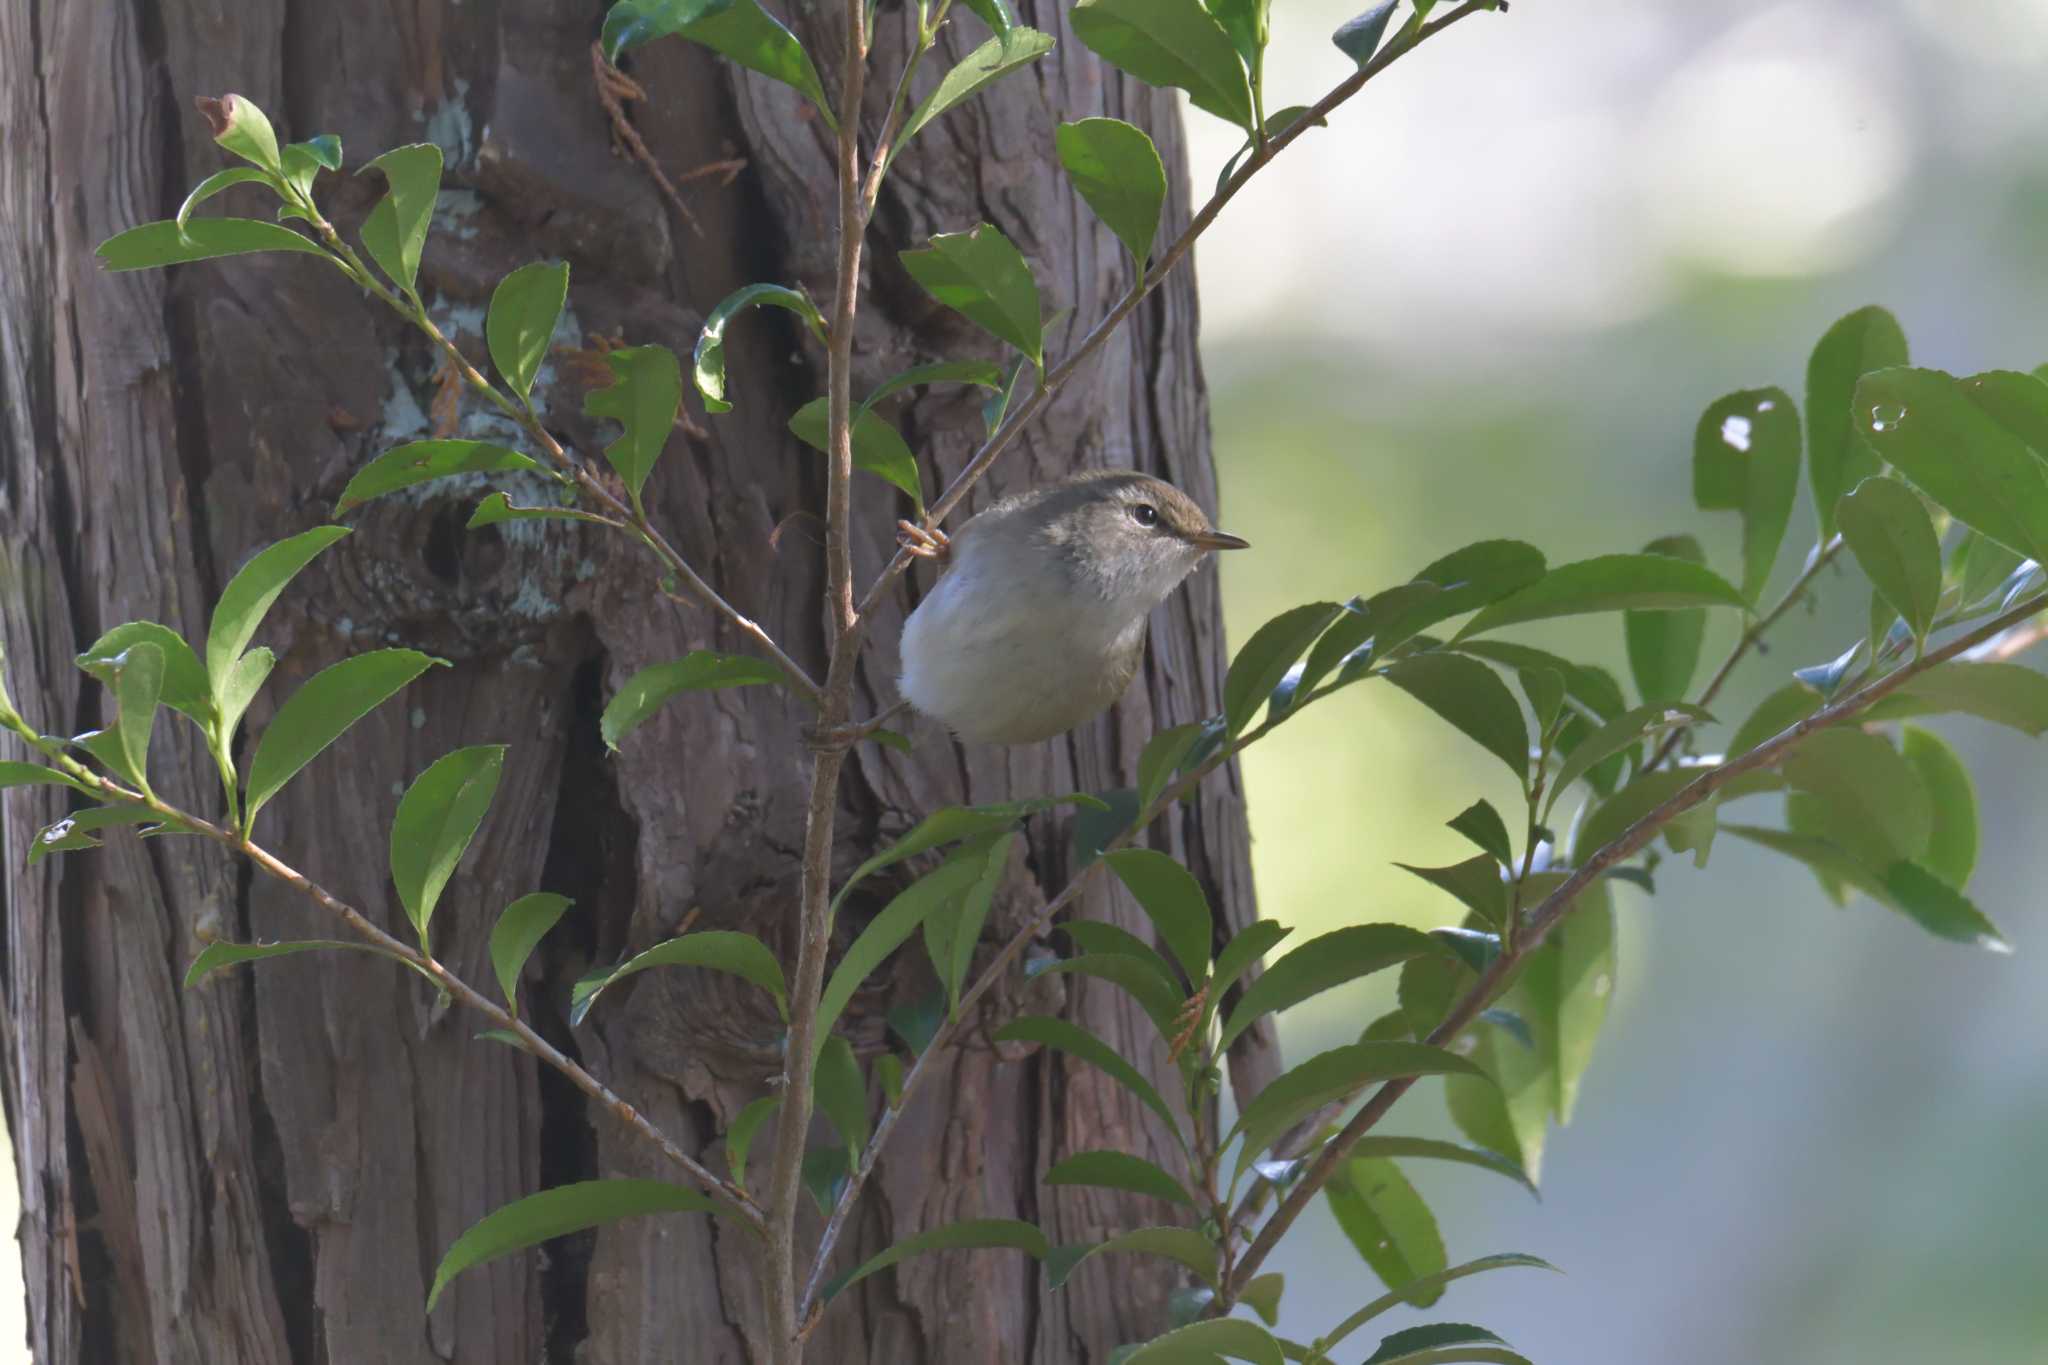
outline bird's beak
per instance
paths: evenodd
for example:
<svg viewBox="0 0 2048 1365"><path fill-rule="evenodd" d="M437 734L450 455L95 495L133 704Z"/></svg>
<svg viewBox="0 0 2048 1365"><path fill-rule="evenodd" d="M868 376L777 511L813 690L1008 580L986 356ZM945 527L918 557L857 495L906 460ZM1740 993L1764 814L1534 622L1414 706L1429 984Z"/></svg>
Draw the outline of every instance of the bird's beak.
<svg viewBox="0 0 2048 1365"><path fill-rule="evenodd" d="M1226 550L1250 548L1250 543L1241 537L1217 530L1211 530L1192 534L1187 537L1190 543L1203 550Z"/></svg>

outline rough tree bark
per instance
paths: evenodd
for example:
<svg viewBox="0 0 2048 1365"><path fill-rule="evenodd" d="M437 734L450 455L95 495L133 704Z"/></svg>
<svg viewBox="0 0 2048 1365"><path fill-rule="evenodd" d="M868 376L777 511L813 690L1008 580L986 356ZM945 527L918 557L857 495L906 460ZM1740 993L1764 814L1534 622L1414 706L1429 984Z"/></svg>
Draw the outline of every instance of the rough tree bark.
<svg viewBox="0 0 2048 1365"><path fill-rule="evenodd" d="M108 626L155 618L199 638L219 586L259 546L324 520L353 468L432 425L437 384L426 346L330 270L287 256L109 277L91 259L103 237L174 210L186 187L222 162L191 97L242 91L293 137L339 132L354 166L390 145L431 138L448 153L448 188L421 280L437 314L481 361L481 309L503 271L541 256L569 259L576 333L689 350L701 312L739 283L780 278L830 294L828 135L791 93L672 40L633 60L652 97L632 117L670 174L735 154L748 164L731 187L686 186L702 235L681 224L641 168L614 156L589 67L597 0L395 0L387 4L0 1L0 637L16 702L48 731L91 728L101 702L69 660ZM560 1081L441 1010L413 976L367 954L308 955L178 989L200 931L264 940L336 935L318 909L198 841L111 838L105 850L23 866L31 832L63 813L56 796L13 790L1 821L6 1114L16 1142L32 1344L39 1362L741 1362L758 1294L742 1237L705 1218L644 1218L469 1274L429 1317L423 1299L438 1254L470 1222L509 1198L596 1173L670 1175ZM383 868L395 793L434 757L464 743L511 742L504 786L465 871L437 914L437 951L480 985L489 919L516 894L555 888L578 901L529 974L544 1029L691 1148L721 1163L715 1132L776 1071L774 1017L749 990L705 973L647 973L570 1031L564 997L581 970L672 933L688 912L789 945L802 807L802 707L758 688L675 703L611 757L595 731L601 701L630 671L696 647L741 647L707 612L667 601L630 545L559 522L464 534L473 488L377 503L279 605L264 636L283 660L250 728L302 677L349 652L400 641L452 660L371 717L265 811L258 838L386 925L403 925ZM1021 245L1073 338L1128 284L1130 265L1051 162L1055 120L1110 113L1147 126L1174 167L1183 153L1173 101L1119 76L1070 40L1060 7L1027 0L1022 18L1062 39L1054 55L932 127L899 163L877 220L856 390L916 361L991 349L909 284L892 249L988 218ZM1099 1073L995 1049L978 1035L923 1094L860 1209L847 1260L944 1218L1009 1215L1042 1221L1057 1242L1163 1219L1164 1207L1038 1185L1048 1163L1088 1146L1163 1150L1163 1136ZM655 482L658 522L720 588L822 674L820 464L782 425L823 384L817 349L776 313L740 323L731 344L736 411L674 438ZM1168 1279L1137 1257L1092 1264L1061 1294L1010 1252L921 1258L833 1306L812 1358L857 1362L1092 1361L1158 1323ZM1217 710L1222 635L1212 572L1160 610L1142 678L1113 714L1053 744L964 751L922 726L914 757L863 745L845 794L841 871L932 806L1125 784L1150 731ZM976 503L1084 465L1139 465L1215 503L1190 280L1164 288L976 493ZM1251 914L1246 835L1234 772L1153 835L1198 869L1234 920ZM956 472L976 443L978 396L941 388L895 414L934 475ZM1035 821L992 917L991 939L1063 883L1071 868L1063 819ZM1124 997L1075 977L1047 1005L1084 1020L1164 1079L1164 1054ZM166 720L154 762L167 797L209 813L218 804L204 750ZM911 960L860 1000L851 1028L864 1051L883 1045L882 1010L931 984ZM552 425L594 450L579 413L585 366L563 354L542 377ZM870 481L855 503L862 575L884 562L898 508ZM863 702L890 702L900 596L874 633ZM351 224L379 192L375 177L323 176L322 193ZM913 21L892 3L881 14L879 59L892 71ZM823 71L839 66L824 10L795 16ZM922 90L978 39L962 17L920 79ZM1084 910L1144 932L1132 906L1101 893ZM856 928L892 888L879 884L841 919ZM1186 176L1177 174L1168 218L1186 221ZM1240 1062L1271 1066L1263 1039Z"/></svg>

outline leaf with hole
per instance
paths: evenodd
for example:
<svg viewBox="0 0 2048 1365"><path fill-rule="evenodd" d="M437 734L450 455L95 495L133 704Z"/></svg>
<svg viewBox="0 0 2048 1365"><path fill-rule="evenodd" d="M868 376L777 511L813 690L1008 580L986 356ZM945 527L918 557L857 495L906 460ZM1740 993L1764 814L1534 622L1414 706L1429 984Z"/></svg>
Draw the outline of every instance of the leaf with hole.
<svg viewBox="0 0 2048 1365"><path fill-rule="evenodd" d="M566 302L570 266L565 262L533 262L513 270L498 283L490 301L485 326L488 351L501 376L522 401L528 400Z"/></svg>
<svg viewBox="0 0 2048 1365"><path fill-rule="evenodd" d="M343 734L349 727L432 666L446 666L445 661L408 649L383 649L345 659L315 674L279 707L257 743L250 765L245 800L244 827L252 827L256 813L302 768Z"/></svg>
<svg viewBox="0 0 2048 1365"><path fill-rule="evenodd" d="M1055 131L1056 152L1083 199L1127 249L1141 272L1148 262L1157 233L1167 190L1165 171L1157 149L1147 134L1123 120L1097 117L1060 124Z"/></svg>
<svg viewBox="0 0 2048 1365"><path fill-rule="evenodd" d="M1855 390L1861 375L1907 364L1908 346L1897 320L1885 309L1871 305L1848 314L1830 327L1813 350L1806 373L1806 413L1809 480L1824 542L1835 532L1834 515L1839 498L1864 478L1879 472L1880 462L1858 430L1851 413Z"/></svg>
<svg viewBox="0 0 2048 1365"><path fill-rule="evenodd" d="M451 1280L470 1268L555 1238L638 1215L668 1212L716 1212L718 1207L710 1197L691 1189L663 1181L630 1179L598 1179L558 1187L506 1204L474 1224L451 1244L436 1270L426 1305L429 1313Z"/></svg>
<svg viewBox="0 0 2048 1365"><path fill-rule="evenodd" d="M585 416L610 418L622 424L622 434L605 447L604 454L622 479L637 506L644 485L672 433L680 406L681 367L674 353L661 345L615 348L603 356L613 378L610 385L589 390L584 403Z"/></svg>
<svg viewBox="0 0 2048 1365"><path fill-rule="evenodd" d="M1801 448L1799 416L1790 397L1778 388L1763 388L1730 394L1708 405L1696 428L1694 444L1694 497L1702 510L1734 510L1741 514L1743 529L1743 597L1754 604L1764 589L1783 542L1798 488Z"/></svg>

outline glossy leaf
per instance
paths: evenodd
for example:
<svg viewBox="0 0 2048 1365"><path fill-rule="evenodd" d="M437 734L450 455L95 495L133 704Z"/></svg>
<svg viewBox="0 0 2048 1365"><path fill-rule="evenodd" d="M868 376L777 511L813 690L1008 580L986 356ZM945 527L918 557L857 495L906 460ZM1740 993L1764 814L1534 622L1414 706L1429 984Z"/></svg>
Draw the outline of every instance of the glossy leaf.
<svg viewBox="0 0 2048 1365"><path fill-rule="evenodd" d="M410 294L415 288L419 262L437 202L443 167L441 148L432 143L418 143L395 148L370 161L359 174L374 168L384 174L389 189L364 222L360 234L365 247L384 274Z"/></svg>
<svg viewBox="0 0 2048 1365"><path fill-rule="evenodd" d="M492 1212L464 1232L448 1249L437 1268L427 1301L429 1313L450 1281L469 1268L561 1236L638 1215L667 1212L715 1212L717 1206L706 1194L664 1181L629 1179L600 1179L561 1186L512 1202Z"/></svg>
<svg viewBox="0 0 2048 1365"><path fill-rule="evenodd" d="M216 705L222 734L231 737L247 708L274 668L276 661L275 654L265 646L248 650L231 668L227 680L220 690Z"/></svg>
<svg viewBox="0 0 2048 1365"><path fill-rule="evenodd" d="M1386 668L1386 679L1433 710L1437 715L1506 763L1520 782L1528 781L1529 735L1520 705L1493 670L1463 655L1433 652L1400 660Z"/></svg>
<svg viewBox="0 0 2048 1365"><path fill-rule="evenodd" d="M148 751L167 666L164 648L153 641L138 639L113 658L94 661L89 671L109 687L114 714L112 726L85 739L84 746L123 779L146 793L149 789L147 778Z"/></svg>
<svg viewBox="0 0 2048 1365"><path fill-rule="evenodd" d="M182 230L186 227L194 210L198 205L231 187L247 183L260 183L274 186L274 180L269 173L254 167L235 167L222 170L207 177L187 195L172 221Z"/></svg>
<svg viewBox="0 0 2048 1365"><path fill-rule="evenodd" d="M1408 1302L1424 1308L1441 1298L1442 1287L1430 1284L1410 1288L1416 1281L1442 1273L1449 1265L1436 1220L1425 1202L1391 1160L1355 1157L1345 1162L1323 1191L1337 1223L1360 1256L1389 1288L1403 1290Z"/></svg>
<svg viewBox="0 0 2048 1365"><path fill-rule="evenodd" d="M1388 1335L1364 1365L1455 1365L1462 1362L1472 1365L1533 1365L1527 1358L1511 1350L1500 1337L1484 1329L1465 1324L1445 1323L1413 1327Z"/></svg>
<svg viewBox="0 0 2048 1365"><path fill-rule="evenodd" d="M1485 924L1497 927L1505 921L1508 899L1507 887L1502 878L1502 865L1487 854L1444 867L1428 867L1399 863L1395 865L1431 883L1454 897Z"/></svg>
<svg viewBox="0 0 2048 1365"><path fill-rule="evenodd" d="M321 526L273 544L254 556L227 584L213 611L205 653L206 671L218 701L232 669L280 592L314 557L349 533L347 527Z"/></svg>
<svg viewBox="0 0 2048 1365"><path fill-rule="evenodd" d="M696 967L735 975L768 992L782 1018L788 1018L787 984L780 964L761 939L739 931L703 930L672 937L630 958L610 969L593 972L576 982L571 993L570 1023L581 1024L601 993L624 978L654 967Z"/></svg>
<svg viewBox="0 0 2048 1365"><path fill-rule="evenodd" d="M1179 1262L1212 1288L1217 1286L1218 1249L1195 1229L1174 1226L1138 1228L1118 1235L1098 1244L1061 1246L1051 1250L1045 1258L1048 1284L1054 1289L1062 1288L1081 1265L1099 1255L1119 1253L1137 1253L1158 1256Z"/></svg>
<svg viewBox="0 0 2048 1365"><path fill-rule="evenodd" d="M1885 737L1855 727L1841 726L1815 732L1787 756L1782 770L1793 788L1821 796L1829 810L1828 832L1839 845L1873 869L1883 869L1900 860L1914 860L1926 855L1933 829L1932 803L1917 774Z"/></svg>
<svg viewBox="0 0 2048 1365"><path fill-rule="evenodd" d="M988 866L998 852L1007 859L1008 841L986 838L973 840L929 873L900 892L854 939L826 982L819 1007L816 1037L820 1046L859 987L929 916L941 912L982 881Z"/></svg>
<svg viewBox="0 0 2048 1365"><path fill-rule="evenodd" d="M1345 1098L1369 1084L1404 1077L1457 1074L1482 1075L1481 1070L1463 1056L1419 1043L1371 1042L1341 1046L1315 1055L1276 1078L1246 1105L1233 1131L1244 1135L1236 1169L1239 1175L1294 1124L1326 1102Z"/></svg>
<svg viewBox="0 0 2048 1365"><path fill-rule="evenodd" d="M1150 85L1184 88L1196 106L1249 131L1255 126L1251 93L1243 64L1230 36L1200 0L1083 0L1069 12L1076 37L1105 60Z"/></svg>
<svg viewBox="0 0 2048 1365"><path fill-rule="evenodd" d="M265 251L283 251L314 255L333 262L327 252L312 240L282 225L263 221L232 218L194 218L181 229L174 221L153 222L122 232L100 244L95 253L105 268L116 272L152 268Z"/></svg>
<svg viewBox="0 0 2048 1365"><path fill-rule="evenodd" d="M136 644L148 643L160 652L162 664L159 698L162 704L178 710L203 726L209 724L212 711L205 671L192 649L181 636L156 622L140 621L125 623L106 632L73 660L79 668L111 686L113 679L105 666Z"/></svg>
<svg viewBox="0 0 2048 1365"><path fill-rule="evenodd" d="M208 944L192 961L183 980L183 987L189 989L216 970L244 963L317 950L348 950L365 951L391 956L380 949L366 942L314 940L259 944L218 941Z"/></svg>
<svg viewBox="0 0 2048 1365"><path fill-rule="evenodd" d="M726 396L725 333L732 321L747 310L758 306L773 306L795 314L823 345L826 338L825 322L813 302L801 291L773 284L758 283L742 287L727 296L706 317L693 353L693 380L708 413L724 413L733 408Z"/></svg>
<svg viewBox="0 0 2048 1365"><path fill-rule="evenodd" d="M1113 1150L1082 1151L1057 1163L1046 1174L1043 1181L1048 1185L1079 1185L1116 1189L1160 1199L1192 1208L1196 1202L1180 1182L1159 1166L1136 1156Z"/></svg>
<svg viewBox="0 0 2048 1365"><path fill-rule="evenodd" d="M620 741L672 698L686 692L717 690L736 686L784 684L788 680L777 665L755 657L698 650L681 659L644 668L635 673L608 702L601 717L600 732L607 749L617 751Z"/></svg>
<svg viewBox="0 0 2048 1365"><path fill-rule="evenodd" d="M1224 685L1224 710L1228 733L1234 737L1242 733L1292 666L1345 609L1337 603L1319 602L1291 608L1263 624L1237 653L1230 666Z"/></svg>
<svg viewBox="0 0 2048 1365"><path fill-rule="evenodd" d="M937 87L911 112L889 153L891 160L930 122L1007 73L1038 59L1053 48L1055 42L1049 35L1027 27L1015 26L998 34L972 52L944 76Z"/></svg>
<svg viewBox="0 0 2048 1365"><path fill-rule="evenodd" d="M1341 25L1332 36L1333 43L1361 69L1368 65L1377 50L1391 15L1397 7L1399 0L1382 0L1356 17Z"/></svg>
<svg viewBox="0 0 2048 1365"><path fill-rule="evenodd" d="M869 1131L866 1082L851 1046L842 1036L828 1038L820 1050L814 1076L818 1110L823 1113L841 1139L849 1162L855 1162L867 1142Z"/></svg>
<svg viewBox="0 0 2048 1365"><path fill-rule="evenodd" d="M567 262L533 262L513 270L494 288L484 328L492 361L507 384L523 401L528 399L565 305L570 271Z"/></svg>
<svg viewBox="0 0 2048 1365"><path fill-rule="evenodd" d="M1105 855L1111 869L1139 904L1191 982L1199 983L1207 977L1213 934L1213 917L1204 891L1191 872L1168 855L1148 849L1126 849Z"/></svg>
<svg viewBox="0 0 2048 1365"><path fill-rule="evenodd" d="M1545 807L1546 819L1565 790L1606 758L1626 750L1645 736L1670 725L1684 722L1713 724L1714 718L1701 708L1682 702L1659 702L1635 708L1599 726L1572 750L1559 769Z"/></svg>
<svg viewBox="0 0 2048 1365"><path fill-rule="evenodd" d="M1902 755L1929 795L1933 823L1924 862L1927 869L1958 890L1966 885L1976 863L1979 841L1977 801L1969 770L1960 757L1940 736L1919 727L1909 725L1902 728Z"/></svg>
<svg viewBox="0 0 2048 1365"><path fill-rule="evenodd" d="M403 444L384 453L359 470L344 489L334 511L337 516L376 497L436 479L467 473L544 470L530 457L494 443L459 439L433 439Z"/></svg>
<svg viewBox="0 0 2048 1365"><path fill-rule="evenodd" d="M986 222L967 232L934 235L927 248L899 253L904 268L932 297L1022 353L1041 369L1043 365L1042 307L1038 287L1023 256L1007 237Z"/></svg>
<svg viewBox="0 0 2048 1365"><path fill-rule="evenodd" d="M432 912L486 814L501 777L506 745L487 745L459 749L441 757L418 776L400 800L390 834L390 869L404 907L425 948Z"/></svg>
<svg viewBox="0 0 2048 1365"><path fill-rule="evenodd" d="M505 908L494 925L489 940L489 954L508 1009L517 1014L517 985L526 963L540 942L573 903L570 898L555 893L535 892L518 898Z"/></svg>
<svg viewBox="0 0 2048 1365"><path fill-rule="evenodd" d="M1625 609L1662 610L1721 605L1743 607L1747 602L1735 588L1705 567L1662 555L1608 555L1559 566L1527 588L1481 611L1458 632L1457 640L1513 624L1565 616Z"/></svg>
<svg viewBox="0 0 2048 1365"><path fill-rule="evenodd" d="M921 518L924 505L917 459L905 440L890 422L871 411L859 410L852 421L852 442L853 467L880 477L908 495ZM803 442L822 453L829 453L829 400L820 397L804 405L790 418L789 430Z"/></svg>
<svg viewBox="0 0 2048 1365"><path fill-rule="evenodd" d="M974 1219L946 1225L902 1240L858 1267L827 1282L822 1298L826 1302L856 1282L914 1255L945 1250L1006 1248L1024 1251L1035 1258L1044 1259L1052 1249L1043 1234L1036 1226L1015 1219Z"/></svg>
<svg viewBox="0 0 2048 1365"><path fill-rule="evenodd" d="M1992 372L1960 380L1935 370L1896 368L1867 375L1857 384L1854 413L1856 429L1875 451L1956 518L1986 536L2036 561L2048 561L2048 384L2017 372Z"/></svg>
<svg viewBox="0 0 2048 1365"><path fill-rule="evenodd" d="M1766 586L1786 532L1798 486L1801 447L1799 417L1790 397L1777 387L1737 392L1715 401L1704 412L1694 435L1694 500L1704 510L1738 510L1743 522L1743 597L1754 604Z"/></svg>
<svg viewBox="0 0 2048 1365"><path fill-rule="evenodd" d="M609 386L589 390L584 403L585 416L616 419L623 428L621 435L604 448L604 453L636 501L672 432L680 406L681 372L675 353L660 345L618 348L605 353L604 359L614 379Z"/></svg>
<svg viewBox="0 0 2048 1365"><path fill-rule="evenodd" d="M1866 477L1878 473L1880 463L1852 421L1852 404L1858 380L1867 373L1908 363L1907 342L1895 318L1883 308L1872 306L1850 313L1830 327L1812 352L1806 375L1806 411L1809 478L1820 523L1820 537L1824 542L1835 532L1834 515L1839 498Z"/></svg>
<svg viewBox="0 0 2048 1365"><path fill-rule="evenodd" d="M1056 152L1082 197L1131 254L1140 271L1150 258L1167 192L1166 174L1159 153L1147 133L1119 119L1096 117L1060 124L1055 131Z"/></svg>
<svg viewBox="0 0 2048 1365"><path fill-rule="evenodd" d="M1439 949L1426 934L1400 924L1366 924L1337 929L1303 942L1280 958L1248 986L1227 1018L1220 1036L1219 1051L1225 1050L1263 1015L1283 1011L1329 989Z"/></svg>
<svg viewBox="0 0 2048 1365"><path fill-rule="evenodd" d="M195 102L208 121L213 140L224 149L273 174L279 173L282 168L278 144L273 127L263 110L245 96L231 93L216 99L202 97Z"/></svg>
<svg viewBox="0 0 2048 1365"><path fill-rule="evenodd" d="M608 58L615 63L623 53L652 40L673 34L706 46L742 66L785 84L814 102L829 129L838 126L814 63L793 34L755 0L621 0L607 12L600 39Z"/></svg>
<svg viewBox="0 0 2048 1365"><path fill-rule="evenodd" d="M1629 611L1624 613L1624 632L1631 673L1643 702L1684 700L1697 669L1706 623L1706 612L1700 608L1662 611ZM1655 539L1645 547L1644 553L1665 555L1703 565L1705 556L1697 540L1688 534Z"/></svg>
<svg viewBox="0 0 2048 1365"><path fill-rule="evenodd" d="M1099 1069L1126 1088L1165 1123L1168 1131L1180 1137L1179 1123L1159 1093L1134 1065L1095 1035L1068 1021L1051 1016L1028 1015L1011 1021L992 1035L995 1042L1025 1042L1039 1044L1067 1054Z"/></svg>
<svg viewBox="0 0 2048 1365"><path fill-rule="evenodd" d="M245 803L244 826L252 825L257 812L301 769L357 721L429 668L445 661L408 649L383 649L345 659L314 675L280 706L258 741L250 764Z"/></svg>
<svg viewBox="0 0 2048 1365"><path fill-rule="evenodd" d="M1942 568L1939 542L1921 499L1897 480L1875 476L1864 480L1842 498L1835 515L1844 540L1880 596L1923 643L1937 611L1942 589Z"/></svg>
<svg viewBox="0 0 2048 1365"><path fill-rule="evenodd" d="M1185 1325L1138 1347L1116 1365L1214 1365L1222 1356L1250 1362L1254 1365L1285 1365L1281 1345L1258 1325L1243 1319L1217 1318Z"/></svg>
<svg viewBox="0 0 2048 1365"><path fill-rule="evenodd" d="M979 876L959 893L956 902L925 918L923 924L928 951L947 993L948 1003L956 1006L972 965L972 960L996 892L1008 867L1010 850L1016 839L1015 833L998 836L983 859Z"/></svg>
<svg viewBox="0 0 2048 1365"><path fill-rule="evenodd" d="M1482 850L1504 866L1512 866L1514 861L1511 837L1503 819L1490 803L1481 798L1447 823L1450 828L1462 834Z"/></svg>

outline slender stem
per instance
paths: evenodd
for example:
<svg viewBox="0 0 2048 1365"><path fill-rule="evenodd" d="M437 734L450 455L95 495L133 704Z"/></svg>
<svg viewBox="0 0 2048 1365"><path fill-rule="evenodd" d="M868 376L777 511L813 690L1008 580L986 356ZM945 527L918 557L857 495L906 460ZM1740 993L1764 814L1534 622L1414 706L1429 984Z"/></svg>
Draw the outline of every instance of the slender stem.
<svg viewBox="0 0 2048 1365"><path fill-rule="evenodd" d="M872 214L900 131L907 106L907 99L914 75L924 56L934 46L938 26L944 19L951 0L942 0L936 12L928 17L920 6L918 37L901 71L886 114L883 131L872 156L867 178L861 194L861 209L864 223Z"/></svg>
<svg viewBox="0 0 2048 1365"><path fill-rule="evenodd" d="M434 981L441 990L499 1027L517 1036L527 1051L568 1078L575 1086L728 1206L731 1213L759 1232L765 1221L750 1197L700 1164L635 1108L541 1036L521 1018L468 985L436 959L384 931L362 913L245 836L172 806L153 794L132 790L59 753L51 755L61 767L105 798L144 807L247 858L264 873L287 884L341 919L356 935L383 954L402 960Z"/></svg>
<svg viewBox="0 0 2048 1365"><path fill-rule="evenodd" d="M492 384L441 330L417 301L401 297L378 280L327 220L315 213L311 221L327 245L355 280L420 330L435 344L447 361L472 389L484 397L515 423L579 489L581 493L608 510L612 522L625 524L647 545L661 563L701 601L728 620L782 669L793 687L815 705L822 697L820 686L763 628L720 595L651 523L637 502L620 498L587 464L573 458L526 404L519 403Z"/></svg>
<svg viewBox="0 0 2048 1365"><path fill-rule="evenodd" d="M1578 897L1601 875L1648 844L1672 820L1699 806L1739 776L1778 764L1808 736L1859 715L1915 677L1990 640L2048 608L2048 595L2043 593L1803 719L1743 755L1701 772L1700 776L1632 824L1626 831L1591 855L1530 913L1516 948L1497 957L1425 1040L1438 1048L1451 1044L1510 980L1521 962L1574 907ZM1359 1141L1415 1082L1410 1076L1385 1082L1319 1154L1262 1228L1216 1302L1226 1309Z"/></svg>

